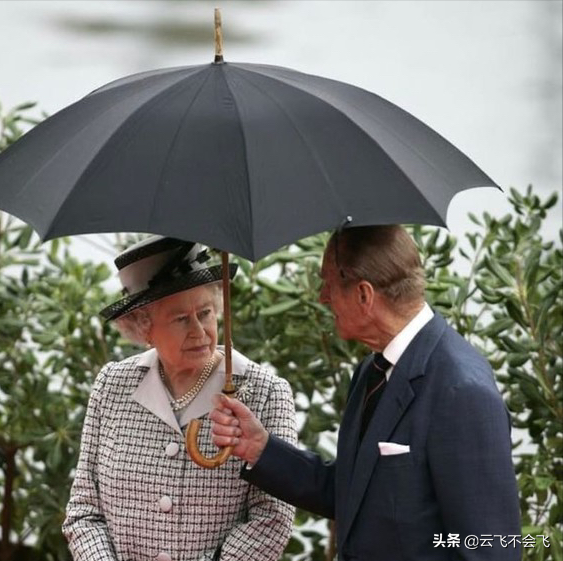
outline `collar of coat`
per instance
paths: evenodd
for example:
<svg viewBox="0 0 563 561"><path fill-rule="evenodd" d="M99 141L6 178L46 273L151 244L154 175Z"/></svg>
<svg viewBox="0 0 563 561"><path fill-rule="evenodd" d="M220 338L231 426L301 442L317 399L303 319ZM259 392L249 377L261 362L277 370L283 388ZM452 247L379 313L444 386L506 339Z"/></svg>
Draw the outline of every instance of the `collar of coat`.
<svg viewBox="0 0 563 561"><path fill-rule="evenodd" d="M177 417L170 407L168 394L159 376L158 369L158 356L155 349L151 349L139 355L137 367L147 371L132 395L132 399L154 414L177 432L182 434L182 427L186 426L190 420L204 416L213 409L212 396L221 392L225 381L225 359L223 358L196 397ZM233 348L232 357L233 382L238 389L245 384L247 367L250 360ZM218 350L223 352L224 347L218 346Z"/></svg>

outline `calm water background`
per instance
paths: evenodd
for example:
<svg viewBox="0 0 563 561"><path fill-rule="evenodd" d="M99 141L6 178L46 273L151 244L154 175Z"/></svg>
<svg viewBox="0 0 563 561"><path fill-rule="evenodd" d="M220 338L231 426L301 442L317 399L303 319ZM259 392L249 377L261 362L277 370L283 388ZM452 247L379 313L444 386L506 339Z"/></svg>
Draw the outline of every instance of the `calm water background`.
<svg viewBox="0 0 563 561"><path fill-rule="evenodd" d="M222 8L226 60L275 64L348 82L375 92L413 113L464 151L504 188L534 186L543 196L562 188L562 2L549 0L437 0L313 1L309 0L217 1L52 1L0 0L0 102L6 108L28 100L37 101L39 108L51 114L113 79L148 69L211 62L213 54L213 7ZM458 238L471 226L466 217L468 210L478 214L485 210L501 215L509 211L505 195L490 189L477 189L457 195L450 207L447 225ZM547 223L546 236L555 237L562 221L560 204ZM92 257L92 248L83 241L73 246Z"/></svg>

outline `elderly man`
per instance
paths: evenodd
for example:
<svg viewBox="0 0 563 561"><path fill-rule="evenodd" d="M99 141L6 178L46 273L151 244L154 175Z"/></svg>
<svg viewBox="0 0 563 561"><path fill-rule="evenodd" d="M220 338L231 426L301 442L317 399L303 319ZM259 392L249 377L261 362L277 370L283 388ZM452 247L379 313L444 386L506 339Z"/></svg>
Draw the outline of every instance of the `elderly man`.
<svg viewBox="0 0 563 561"><path fill-rule="evenodd" d="M346 410L341 423L336 460L326 464L317 455L296 448L267 433L247 407L222 395L211 416L214 421L214 441L218 446L234 445L234 454L248 462L241 477L273 495L299 507L336 520L339 561L417 561L468 560L515 561L521 558L519 542L520 526L518 496L511 456L510 421L488 363L425 302L423 270L416 245L400 225L347 228L330 239L323 259L320 301L332 308L339 337L363 342L373 350L357 367L352 378Z"/></svg>

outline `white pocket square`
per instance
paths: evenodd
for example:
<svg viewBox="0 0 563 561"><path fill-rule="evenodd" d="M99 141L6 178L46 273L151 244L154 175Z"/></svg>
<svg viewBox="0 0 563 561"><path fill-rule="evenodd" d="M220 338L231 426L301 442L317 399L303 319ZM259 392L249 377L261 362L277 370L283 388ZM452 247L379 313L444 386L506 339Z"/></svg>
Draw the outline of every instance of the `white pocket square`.
<svg viewBox="0 0 563 561"><path fill-rule="evenodd" d="M397 455L410 453L410 446L408 445L399 444L391 442L378 442L379 451L382 456Z"/></svg>

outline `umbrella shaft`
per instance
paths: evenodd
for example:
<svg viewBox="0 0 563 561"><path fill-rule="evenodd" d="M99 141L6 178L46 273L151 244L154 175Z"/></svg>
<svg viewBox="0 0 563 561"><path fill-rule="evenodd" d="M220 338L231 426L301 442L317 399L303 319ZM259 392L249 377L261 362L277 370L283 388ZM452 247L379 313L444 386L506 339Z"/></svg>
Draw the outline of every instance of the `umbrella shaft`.
<svg viewBox="0 0 563 561"><path fill-rule="evenodd" d="M231 318L230 295L229 261L229 253L224 251L223 250L222 255L223 296L224 304L224 336L225 358L225 386L224 390L228 392L232 391L232 356L231 352L232 348L231 335Z"/></svg>

